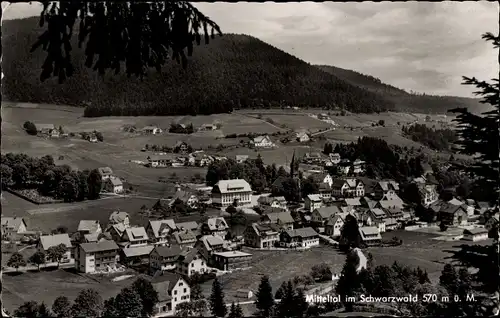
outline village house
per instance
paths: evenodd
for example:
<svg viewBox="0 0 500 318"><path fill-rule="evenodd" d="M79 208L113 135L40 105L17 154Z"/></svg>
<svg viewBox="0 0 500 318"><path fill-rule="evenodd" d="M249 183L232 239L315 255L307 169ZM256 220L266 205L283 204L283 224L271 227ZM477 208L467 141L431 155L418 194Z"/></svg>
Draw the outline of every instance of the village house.
<svg viewBox="0 0 500 318"><path fill-rule="evenodd" d="M318 194L308 194L304 200L305 204L305 210L311 212L312 212L316 209L321 208L323 204L323 198Z"/></svg>
<svg viewBox="0 0 500 318"><path fill-rule="evenodd" d="M148 134L152 135L161 134L163 132L161 128L154 126L145 126L142 131L144 134Z"/></svg>
<svg viewBox="0 0 500 318"><path fill-rule="evenodd" d="M310 164L319 164L321 163L323 158L319 152L307 152L309 153L305 153L303 159L301 160L305 163Z"/></svg>
<svg viewBox="0 0 500 318"><path fill-rule="evenodd" d="M256 148L271 148L275 147L275 145L272 140L268 135L264 135L262 136L258 136L254 138L250 141L250 146Z"/></svg>
<svg viewBox="0 0 500 318"><path fill-rule="evenodd" d="M198 223L194 221L190 221L188 222L181 222L176 224L178 230L189 230L196 234L198 231L199 227L200 227Z"/></svg>
<svg viewBox="0 0 500 318"><path fill-rule="evenodd" d="M183 250L179 256L177 265L176 270L177 273L184 276L189 277L193 276L194 274L198 274L202 275L208 271L207 260L199 250L195 248Z"/></svg>
<svg viewBox="0 0 500 318"><path fill-rule="evenodd" d="M385 227L385 231L391 231L395 230L399 227L399 223L398 222L395 218L391 217L388 217L384 219Z"/></svg>
<svg viewBox="0 0 500 318"><path fill-rule="evenodd" d="M339 173L346 176L351 172L351 162L347 159L341 159L337 166Z"/></svg>
<svg viewBox="0 0 500 318"><path fill-rule="evenodd" d="M374 188L373 187L374 197L372 197L376 200L380 200L385 196L391 197L399 192L399 185L396 181L392 180L388 180L386 181L381 181L377 182Z"/></svg>
<svg viewBox="0 0 500 318"><path fill-rule="evenodd" d="M201 231L202 235L216 235L222 238L224 238L227 234L228 229L229 231L229 227L227 223L223 217L212 217L203 223L201 227Z"/></svg>
<svg viewBox="0 0 500 318"><path fill-rule="evenodd" d="M224 271L232 270L240 268L247 268L251 266L252 258L252 254L246 253L239 251L228 251L224 252L217 252L212 254L213 263L214 267Z"/></svg>
<svg viewBox="0 0 500 318"><path fill-rule="evenodd" d="M177 142L174 147L174 152L179 153L188 153L191 147L185 142L183 141L177 141Z"/></svg>
<svg viewBox="0 0 500 318"><path fill-rule="evenodd" d="M363 173L365 170L365 161L364 161L357 159L352 163L352 173L357 174Z"/></svg>
<svg viewBox="0 0 500 318"><path fill-rule="evenodd" d="M196 209L198 207L199 201L198 197L194 194L188 191L180 190L178 187L177 190L169 203L169 206L172 206L176 200L180 200L181 201L188 207L192 209Z"/></svg>
<svg viewBox="0 0 500 318"><path fill-rule="evenodd" d="M202 124L199 129L199 131L210 131L217 130L217 124L213 123L211 124Z"/></svg>
<svg viewBox="0 0 500 318"><path fill-rule="evenodd" d="M242 163L248 160L249 156L247 155L236 155L235 157L235 161L238 163Z"/></svg>
<svg viewBox="0 0 500 318"><path fill-rule="evenodd" d="M329 156L330 161L335 165L338 165L340 163L341 159L341 157L339 153L330 153Z"/></svg>
<svg viewBox="0 0 500 318"><path fill-rule="evenodd" d="M156 245L160 245L164 246L169 244L169 238L170 234L177 230L177 227L173 219L168 219L166 220L150 220L146 228L146 232L148 236L150 243Z"/></svg>
<svg viewBox="0 0 500 318"><path fill-rule="evenodd" d="M230 180L221 180L217 182L214 186L212 190L212 205L219 207L226 207L233 204L236 200L238 203L238 205L248 205L252 203L252 190L250 184L246 180L242 179L234 179Z"/></svg>
<svg viewBox="0 0 500 318"><path fill-rule="evenodd" d="M124 229L130 227L130 219L128 213L119 211L118 210L111 213L108 222L108 226L111 225L115 225L119 224L123 225Z"/></svg>
<svg viewBox="0 0 500 318"><path fill-rule="evenodd" d="M59 129L56 128L54 124L35 124L38 133L54 138L56 138L60 136L60 132Z"/></svg>
<svg viewBox="0 0 500 318"><path fill-rule="evenodd" d="M365 226L366 227L361 227L359 228L359 232L361 236L362 241L368 246L371 246L380 244L382 240L382 238L379 231L377 227L373 227Z"/></svg>
<svg viewBox="0 0 500 318"><path fill-rule="evenodd" d="M194 246L196 242L196 238L195 234L190 230L189 229L185 230L175 231L172 235L174 239L174 243L182 248L189 248L194 247Z"/></svg>
<svg viewBox="0 0 500 318"><path fill-rule="evenodd" d="M279 232L281 231L278 225L270 223L254 223L246 227L244 234L244 239L245 245L256 248L262 249L266 249L273 248L279 241Z"/></svg>
<svg viewBox="0 0 500 318"><path fill-rule="evenodd" d="M310 138L308 134L306 133L308 132L297 132L296 135L296 140L299 142L306 142L310 141Z"/></svg>
<svg viewBox="0 0 500 318"><path fill-rule="evenodd" d="M160 272L151 279L151 284L158 294L158 301L155 305L155 316L161 317L174 315L176 311L176 307L181 303L190 301L191 288L188 284L179 274L166 272Z"/></svg>
<svg viewBox="0 0 500 318"><path fill-rule="evenodd" d="M271 213L263 215L261 218L262 223L277 224L281 229L286 230L293 230L294 220L291 215L290 212L286 211L280 211L282 212Z"/></svg>
<svg viewBox="0 0 500 318"><path fill-rule="evenodd" d="M16 237L17 235L22 234L27 232L27 227L26 223L24 219L20 217L3 217L2 215L1 220L2 239L10 240Z"/></svg>
<svg viewBox="0 0 500 318"><path fill-rule="evenodd" d="M98 171L101 175L101 177L103 181L113 176L113 172L111 168L109 167L101 167L97 169L99 170Z"/></svg>
<svg viewBox="0 0 500 318"><path fill-rule="evenodd" d="M437 191L437 185L431 183L427 183L424 178L423 182L419 182L420 180L416 182L415 182L417 186L418 190L418 193L421 199L421 204L426 207L437 201L439 197L439 195Z"/></svg>
<svg viewBox="0 0 500 318"><path fill-rule="evenodd" d="M340 237L341 233L341 230L344 224L344 221L341 215L332 215L327 221L325 227L325 234L331 237L335 238Z"/></svg>
<svg viewBox="0 0 500 318"><path fill-rule="evenodd" d="M156 168L160 168L167 167L172 165L173 160L174 159L170 156L152 155L147 157L147 162L148 160L147 166L149 167Z"/></svg>
<svg viewBox="0 0 500 318"><path fill-rule="evenodd" d="M341 212L338 206L332 205L333 206L323 207L314 210L311 215L311 222L312 222L318 227L324 227L326 222L333 216L341 213Z"/></svg>
<svg viewBox="0 0 500 318"><path fill-rule="evenodd" d="M117 177L112 176L108 178L103 182L103 191L106 192L110 193L119 194L123 192L124 190L122 181Z"/></svg>
<svg viewBox="0 0 500 318"><path fill-rule="evenodd" d="M386 230L385 224L386 225L385 221L387 217L387 215L383 210L378 208L373 208L375 209L370 209L368 212L370 216L372 221L378 228L380 233L384 233Z"/></svg>
<svg viewBox="0 0 500 318"><path fill-rule="evenodd" d="M307 228L303 228L292 230L284 231L280 233L280 246L288 248L298 248L296 247L305 248L313 247L319 245L319 235L315 230L310 227L305 227Z"/></svg>
<svg viewBox="0 0 500 318"><path fill-rule="evenodd" d="M331 187L333 183L333 179L330 174L323 172L321 173L314 173L309 176L310 179L311 177L314 181L314 182L318 184L325 183L329 185Z"/></svg>
<svg viewBox="0 0 500 318"><path fill-rule="evenodd" d="M474 215L475 209L474 204L467 204L467 202L463 201L460 200L456 198L452 198L452 199L448 201L448 203L457 206L462 206L467 212L468 217L472 217Z"/></svg>
<svg viewBox="0 0 500 318"><path fill-rule="evenodd" d="M175 269L177 265L178 258L182 251L182 249L178 246L175 245L171 246L155 246L149 255L149 260L150 272L153 276L157 271L170 271Z"/></svg>
<svg viewBox="0 0 500 318"><path fill-rule="evenodd" d="M449 203L447 204L443 204L440 208L438 214L438 221L440 221L447 225L452 226L466 225L468 222L468 218L466 209L461 205L454 205Z"/></svg>
<svg viewBox="0 0 500 318"><path fill-rule="evenodd" d="M332 194L335 198L342 197L362 197L365 195L365 191L363 181L351 178L346 179L334 179L332 186Z"/></svg>
<svg viewBox="0 0 500 318"><path fill-rule="evenodd" d="M85 273L91 273L104 271L108 271L111 269L115 269L119 258L118 254L119 248L115 242L110 240L102 240L98 242L84 243L77 245L75 256L75 266L78 271Z"/></svg>
<svg viewBox="0 0 500 318"><path fill-rule="evenodd" d="M261 206L268 206L272 208L275 208L284 210L288 210L287 206L287 202L285 198L282 196L275 197L271 196L261 196L257 201L257 203Z"/></svg>
<svg viewBox="0 0 500 318"><path fill-rule="evenodd" d="M327 183L320 183L319 186L318 190L318 194L322 197L324 201L328 201L332 199L332 191L331 186Z"/></svg>
<svg viewBox="0 0 500 318"><path fill-rule="evenodd" d="M119 244L123 247L133 247L144 246L148 244L149 238L144 227L129 227L131 228L126 228L122 236L121 241Z"/></svg>
<svg viewBox="0 0 500 318"><path fill-rule="evenodd" d="M126 247L122 248L119 252L120 259L120 263L126 266L140 265L149 264L149 256L154 247L155 246L149 245L141 245L139 246L134 246Z"/></svg>
<svg viewBox="0 0 500 318"><path fill-rule="evenodd" d="M343 205L350 207L354 207L352 208L355 209L361 207L362 205L360 198L346 198L340 201Z"/></svg>
<svg viewBox="0 0 500 318"><path fill-rule="evenodd" d="M95 133L91 133L87 135L86 136L86 140L92 143L97 143L98 141L97 137Z"/></svg>
<svg viewBox="0 0 500 318"><path fill-rule="evenodd" d="M492 229L498 228L500 217L499 219L499 214L494 214L496 215L492 215L486 219L484 223L485 223L484 226L488 231L494 230Z"/></svg>
<svg viewBox="0 0 500 318"><path fill-rule="evenodd" d="M84 235L89 234L98 234L102 233L102 229L99 221L97 220L80 220L77 230L80 234Z"/></svg>
<svg viewBox="0 0 500 318"><path fill-rule="evenodd" d="M105 234L109 235L115 242L120 242L122 237L124 233L127 228L121 223L117 224L109 225L105 232Z"/></svg>
<svg viewBox="0 0 500 318"><path fill-rule="evenodd" d="M478 241L482 241L488 239L488 230L484 228L474 228L472 229L465 229L463 233L463 239L469 241L477 242Z"/></svg>
<svg viewBox="0 0 500 318"><path fill-rule="evenodd" d="M217 252L225 251L227 249L227 245L224 239L219 236L211 235L204 235L196 242L194 248L197 248L203 255L207 260L210 260L212 253Z"/></svg>
<svg viewBox="0 0 500 318"><path fill-rule="evenodd" d="M49 249L49 248L58 246L62 244L62 245L66 246L67 249L62 258L61 263L68 263L72 261L73 248L68 233L58 234L46 235L40 236L39 242L37 246L37 250L46 253Z"/></svg>

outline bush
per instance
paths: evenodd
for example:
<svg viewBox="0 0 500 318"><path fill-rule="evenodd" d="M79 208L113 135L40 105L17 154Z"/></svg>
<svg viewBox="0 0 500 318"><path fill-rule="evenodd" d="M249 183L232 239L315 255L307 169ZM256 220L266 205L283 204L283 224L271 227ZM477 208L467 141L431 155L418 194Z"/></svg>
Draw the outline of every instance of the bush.
<svg viewBox="0 0 500 318"><path fill-rule="evenodd" d="M28 134L31 135L37 135L37 129L35 124L29 121L26 121L23 126L23 127Z"/></svg>
<svg viewBox="0 0 500 318"><path fill-rule="evenodd" d="M383 126L385 125L385 121L383 120L379 120L378 123L378 125Z"/></svg>

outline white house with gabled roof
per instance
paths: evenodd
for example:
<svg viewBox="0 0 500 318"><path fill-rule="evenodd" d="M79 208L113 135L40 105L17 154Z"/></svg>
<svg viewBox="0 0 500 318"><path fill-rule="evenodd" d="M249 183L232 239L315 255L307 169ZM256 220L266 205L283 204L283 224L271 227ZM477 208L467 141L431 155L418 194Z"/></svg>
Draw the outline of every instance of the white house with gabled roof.
<svg viewBox="0 0 500 318"><path fill-rule="evenodd" d="M176 222L172 219L167 219L165 220L150 220L146 228L146 232L149 238L150 242L155 245L167 245L169 242L169 238L172 233L177 230Z"/></svg>
<svg viewBox="0 0 500 318"><path fill-rule="evenodd" d="M61 263L68 263L73 261L72 254L73 247L70 239L68 233L62 234L56 234L46 235L40 236L39 242L37 246L38 251L41 251L45 253L49 250L49 248L58 246L62 244L62 245L66 246L67 250L63 256Z"/></svg>
<svg viewBox="0 0 500 318"><path fill-rule="evenodd" d="M275 146L275 145L271 139L268 135L264 135L262 136L258 136L254 138L250 142L253 147L258 148L271 148Z"/></svg>
<svg viewBox="0 0 500 318"><path fill-rule="evenodd" d="M212 190L212 204L219 207L226 207L232 204L236 199L239 205L250 205L252 202L252 190L250 184L246 180L242 179L233 179L229 180L221 180L215 184Z"/></svg>

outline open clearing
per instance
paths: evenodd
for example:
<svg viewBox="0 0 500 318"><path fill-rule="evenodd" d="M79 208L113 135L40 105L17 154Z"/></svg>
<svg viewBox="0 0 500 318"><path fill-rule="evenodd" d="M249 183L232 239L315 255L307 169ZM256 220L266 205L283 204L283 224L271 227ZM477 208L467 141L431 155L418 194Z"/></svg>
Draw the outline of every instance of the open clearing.
<svg viewBox="0 0 500 318"><path fill-rule="evenodd" d="M144 204L147 208L151 208L157 201L157 199L152 199L133 197L108 197L103 199L97 200L74 203L63 203L43 205L38 205L32 204L24 210L17 208L12 202L20 203L27 202L7 192L3 194L6 201L12 203L8 208L3 207L3 214L10 216L14 216L24 217L27 224L28 230L41 231L48 234L59 226L66 226L70 232L76 231L80 220L98 220L102 226L106 226L109 216L113 211L118 210L129 213L132 224L142 226L147 225L148 217L140 213L141 208ZM199 214L173 217L177 222L195 221L199 221ZM206 215L219 215L221 211L208 209ZM16 213L12 211L20 211Z"/></svg>
<svg viewBox="0 0 500 318"><path fill-rule="evenodd" d="M62 295L68 297L70 301L73 301L82 289L92 288L99 292L104 300L114 296L124 287L128 286L134 281L129 279L116 282L109 282L106 280L99 280L97 281L76 273L70 269L56 269L47 271L43 270L39 272L29 272L18 274L4 274L2 282L2 304L8 311L12 312L25 302L30 301L44 302L50 308L56 298Z"/></svg>

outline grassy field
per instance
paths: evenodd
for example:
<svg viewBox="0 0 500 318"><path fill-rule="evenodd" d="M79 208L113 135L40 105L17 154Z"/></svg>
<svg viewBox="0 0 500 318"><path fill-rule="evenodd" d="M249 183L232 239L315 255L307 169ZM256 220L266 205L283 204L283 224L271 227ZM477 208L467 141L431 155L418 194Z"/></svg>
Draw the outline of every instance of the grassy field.
<svg viewBox="0 0 500 318"><path fill-rule="evenodd" d="M31 204L30 206L23 204L28 201L20 199L9 193L3 193L4 198L3 202L7 202L7 206L3 206L3 213L7 216L20 216L24 217L29 230L40 231L48 233L60 226L66 226L70 232L76 231L80 220L84 219L91 220L98 220L104 227L108 222L109 215L116 210L120 210L129 213L133 225L145 226L148 221L148 217L140 213L141 207L144 205L150 209L156 202L156 199L152 199L133 197L124 198L122 197L115 197L92 201L88 201L70 204L65 203L45 205L37 205ZM180 216L175 218L177 222L195 221L199 221L200 215L191 215L189 216ZM220 211L208 209L206 215L219 215ZM19 208L23 205L24 209Z"/></svg>
<svg viewBox="0 0 500 318"><path fill-rule="evenodd" d="M366 250L373 254L375 265L390 265L395 261L415 268L419 266L423 269L427 270L431 281L437 282L443 268L446 263L454 263L453 253L459 249L461 244L491 244L489 240L482 242L476 242L458 241L454 242L433 240L440 235L435 234L411 231L398 230L398 231L387 232L382 235L383 239L390 239L395 236L403 240L403 245L396 247L371 247Z"/></svg>
<svg viewBox="0 0 500 318"><path fill-rule="evenodd" d="M294 278L295 276L309 273L312 266L325 262L331 267L334 272L340 272L345 260L345 256L333 249L319 247L303 251L262 251L250 249L244 249L244 251L253 254L254 263L251 268L243 271L237 271L220 277L219 279L223 285L227 301L236 300L236 291L239 289L249 289L256 292L262 276L268 275L274 292L278 289L282 282ZM210 295L212 281L203 284L204 294Z"/></svg>
<svg viewBox="0 0 500 318"><path fill-rule="evenodd" d="M73 301L81 290L89 288L96 289L104 300L114 296L123 288L131 284L134 278L125 279L124 281L113 282L106 280L95 280L76 273L71 270L60 269L51 271L29 272L15 275L4 274L2 282L2 303L4 307L12 313L17 308L25 302L33 300L40 303L43 302L50 308L57 297L64 295Z"/></svg>

